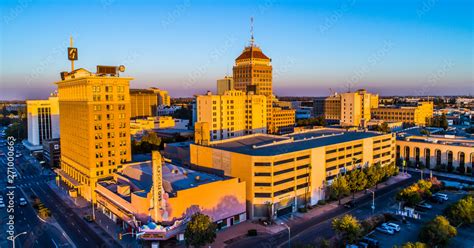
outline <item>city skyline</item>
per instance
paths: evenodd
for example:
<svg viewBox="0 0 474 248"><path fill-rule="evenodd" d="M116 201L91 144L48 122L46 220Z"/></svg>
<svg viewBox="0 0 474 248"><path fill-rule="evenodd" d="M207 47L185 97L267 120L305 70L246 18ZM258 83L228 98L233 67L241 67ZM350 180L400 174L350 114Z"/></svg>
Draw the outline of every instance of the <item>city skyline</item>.
<svg viewBox="0 0 474 248"><path fill-rule="evenodd" d="M107 1L76 3L66 5L52 1L40 3L11 1L2 4L2 39L1 82L2 100L25 99L45 99L55 88L54 82L60 80L58 71L71 70L64 51L69 44L69 37L73 35L79 56L75 68L94 69L97 64L110 65L124 64L127 68L123 75L135 78L131 83L132 88L156 87L168 90L172 97L189 97L215 89L216 80L231 74L235 59L250 41L250 17L254 17L255 42L271 58L274 71L274 93L280 96L328 96L331 89L338 92L367 88L382 95L470 95L473 88L472 7L472 1L462 1L455 5L445 1L421 1L414 3L406 1L399 5L393 1L382 4L373 1L301 2L294 3L285 1L234 2L220 3L209 1L194 2L184 0L171 4L163 2L158 7L149 2L138 5L129 2ZM56 22L55 17L82 20L79 22ZM45 16L45 10L56 15Z"/></svg>

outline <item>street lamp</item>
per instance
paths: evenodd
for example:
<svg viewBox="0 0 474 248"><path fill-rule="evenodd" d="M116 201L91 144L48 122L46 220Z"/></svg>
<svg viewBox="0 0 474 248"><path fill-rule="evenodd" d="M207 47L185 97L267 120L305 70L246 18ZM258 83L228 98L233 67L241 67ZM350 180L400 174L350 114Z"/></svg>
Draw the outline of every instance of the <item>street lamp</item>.
<svg viewBox="0 0 474 248"><path fill-rule="evenodd" d="M372 201L372 207L371 205L372 210L372 214L374 214L375 206L375 192L369 189L367 190L370 192L371 192L373 197L371 198L373 198Z"/></svg>
<svg viewBox="0 0 474 248"><path fill-rule="evenodd" d="M13 248L15 248L15 240L18 236L22 235L27 234L27 232L23 232L21 233L20 233L16 235L12 238Z"/></svg>
<svg viewBox="0 0 474 248"><path fill-rule="evenodd" d="M291 247L291 242L290 244L291 240L291 231L290 227L286 224L282 222L283 223L279 223L282 225L286 227L288 231L288 247L292 248Z"/></svg>

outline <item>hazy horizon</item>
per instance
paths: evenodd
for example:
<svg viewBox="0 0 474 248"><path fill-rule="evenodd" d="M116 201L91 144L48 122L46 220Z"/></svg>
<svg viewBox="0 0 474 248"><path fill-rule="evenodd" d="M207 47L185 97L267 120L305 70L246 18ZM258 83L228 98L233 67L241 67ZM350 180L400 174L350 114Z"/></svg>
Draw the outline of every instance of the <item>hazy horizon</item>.
<svg viewBox="0 0 474 248"><path fill-rule="evenodd" d="M135 78L131 83L131 88L158 87L169 91L171 97L187 97L215 90L216 80L231 73L234 61L250 39L250 17L254 16L255 41L273 61L273 92L279 96L327 96L331 90L344 93L349 87L353 90L363 88L383 96L400 95L472 95L474 87L473 2L466 0L446 1L386 1L382 3L374 0L316 1L194 1L186 0L174 2L148 1L141 2L105 0L75 2L49 1L1 2L0 80L0 100L44 99L57 88L53 83L60 80L59 73L71 69L66 54L70 35L74 37L74 46L78 48L77 68L84 68L94 72L96 65L125 65L127 69L123 75Z"/></svg>

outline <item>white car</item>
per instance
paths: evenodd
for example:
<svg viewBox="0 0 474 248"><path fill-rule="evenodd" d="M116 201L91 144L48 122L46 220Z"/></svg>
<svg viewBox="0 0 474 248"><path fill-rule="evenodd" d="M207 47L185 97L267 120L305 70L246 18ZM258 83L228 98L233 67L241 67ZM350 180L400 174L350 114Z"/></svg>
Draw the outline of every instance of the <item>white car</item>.
<svg viewBox="0 0 474 248"><path fill-rule="evenodd" d="M19 201L19 205L22 206L26 206L27 204L27 202L25 198L20 198Z"/></svg>
<svg viewBox="0 0 474 248"><path fill-rule="evenodd" d="M0 208L5 208L5 205L2 201L0 204Z"/></svg>
<svg viewBox="0 0 474 248"><path fill-rule="evenodd" d="M438 197L446 201L449 199L447 195L442 193L437 193L433 194L433 196Z"/></svg>
<svg viewBox="0 0 474 248"><path fill-rule="evenodd" d="M398 224L392 223L388 222L390 223L385 223L386 225L387 226L391 228L397 232L398 232L402 229L401 228Z"/></svg>
<svg viewBox="0 0 474 248"><path fill-rule="evenodd" d="M376 230L383 233L392 235L394 234L394 230L390 229L392 228L387 228L380 226L381 227L377 227Z"/></svg>

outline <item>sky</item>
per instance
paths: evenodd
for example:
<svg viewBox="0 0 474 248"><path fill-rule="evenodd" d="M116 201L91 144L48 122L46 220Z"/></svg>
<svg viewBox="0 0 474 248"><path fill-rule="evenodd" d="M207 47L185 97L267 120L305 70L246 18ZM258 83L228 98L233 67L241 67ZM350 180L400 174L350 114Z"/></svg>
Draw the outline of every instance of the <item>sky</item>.
<svg viewBox="0 0 474 248"><path fill-rule="evenodd" d="M66 53L70 36L74 37L74 46L78 48L78 60L75 65L95 72L97 65L126 65L126 71L120 75L133 77L131 88L158 87L169 91L172 97L186 97L214 90L218 79L231 74L235 59L250 42L250 17L254 18L254 34L256 43L273 61L273 92L279 96L324 96L334 92L344 92L361 88L383 95L468 95L474 93L474 5L474 0L334 0L292 1L276 0L208 1L188 0L150 1L100 0L93 1L49 0L2 0L0 4L0 100L44 99L57 88L54 83L60 80L60 72L71 69Z"/></svg>

